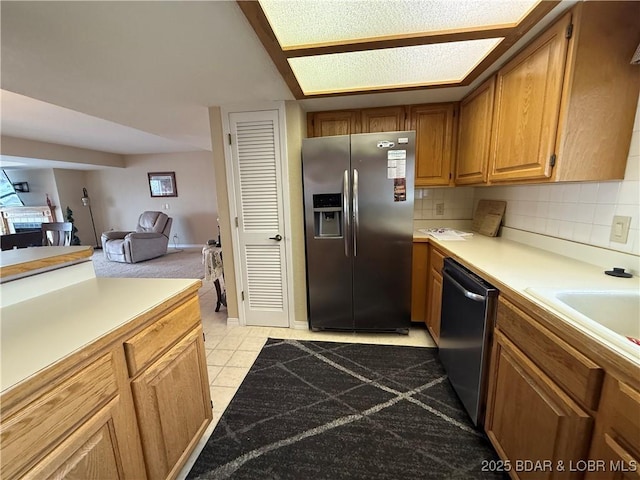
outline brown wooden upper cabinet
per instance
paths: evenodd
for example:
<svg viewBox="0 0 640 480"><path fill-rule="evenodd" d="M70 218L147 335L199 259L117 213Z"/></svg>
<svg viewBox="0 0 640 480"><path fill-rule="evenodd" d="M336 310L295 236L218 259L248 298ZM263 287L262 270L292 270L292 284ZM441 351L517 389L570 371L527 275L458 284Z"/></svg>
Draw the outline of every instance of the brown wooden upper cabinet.
<svg viewBox="0 0 640 480"><path fill-rule="evenodd" d="M360 110L344 110L342 111L312 112L307 114L307 131L308 137L334 136L339 135L344 135L360 133Z"/></svg>
<svg viewBox="0 0 640 480"><path fill-rule="evenodd" d="M637 20L640 16L640 2L579 2L571 11L562 17L499 70L496 81L488 178L489 182L529 182L608 180L623 179L632 133L639 88L637 67L629 63L638 43Z"/></svg>
<svg viewBox="0 0 640 480"><path fill-rule="evenodd" d="M556 133L558 126L558 116L562 94L563 74L567 51L567 40L565 36L571 22L571 14L568 14L540 36L536 40L498 72L492 134L491 167L489 177L492 181L531 179L543 179L551 177Z"/></svg>
<svg viewBox="0 0 640 480"><path fill-rule="evenodd" d="M327 112L311 112L307 114L307 131L309 137L392 131L416 130L416 137L415 187L420 187L453 185L452 178L455 132L455 121L456 103L398 106Z"/></svg>
<svg viewBox="0 0 640 480"><path fill-rule="evenodd" d="M495 88L495 76L491 78L462 100L460 104L460 112L458 128L458 142L455 181L456 185L477 184L487 182L491 134L491 126Z"/></svg>
<svg viewBox="0 0 640 480"><path fill-rule="evenodd" d="M410 107L410 130L416 130L416 152L415 187L438 186L444 186L452 184L452 172L454 149L454 138L456 104L452 103L445 104L419 105Z"/></svg>
<svg viewBox="0 0 640 480"><path fill-rule="evenodd" d="M361 112L361 133L387 132L396 131L401 131L406 130L406 106L394 106L392 107L387 107L363 109Z"/></svg>

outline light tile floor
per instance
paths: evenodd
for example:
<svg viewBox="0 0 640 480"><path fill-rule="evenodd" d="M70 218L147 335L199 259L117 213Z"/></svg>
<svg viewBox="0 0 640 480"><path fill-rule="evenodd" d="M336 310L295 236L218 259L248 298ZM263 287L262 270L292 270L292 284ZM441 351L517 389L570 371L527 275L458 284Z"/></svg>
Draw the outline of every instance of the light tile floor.
<svg viewBox="0 0 640 480"><path fill-rule="evenodd" d="M216 293L212 283L204 281L199 293L201 312L205 341L211 397L213 404L213 420L196 449L178 477L184 479L237 390L268 338L288 338L300 340L313 340L342 342L434 347L434 343L426 329L412 328L408 335L391 334L373 334L346 332L316 332L306 329L298 329L263 327L227 326L227 310L223 306L220 312L215 312Z"/></svg>

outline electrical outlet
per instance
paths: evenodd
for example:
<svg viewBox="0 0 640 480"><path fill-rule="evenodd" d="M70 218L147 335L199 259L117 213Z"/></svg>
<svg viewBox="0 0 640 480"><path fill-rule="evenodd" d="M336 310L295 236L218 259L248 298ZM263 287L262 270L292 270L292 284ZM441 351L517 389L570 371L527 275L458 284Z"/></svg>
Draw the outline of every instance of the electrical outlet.
<svg viewBox="0 0 640 480"><path fill-rule="evenodd" d="M444 215L444 203L436 203L435 206L435 215Z"/></svg>
<svg viewBox="0 0 640 480"><path fill-rule="evenodd" d="M631 221L631 217L627 216L614 216L611 229L610 238L610 242L622 243L626 243L628 238L628 234Z"/></svg>

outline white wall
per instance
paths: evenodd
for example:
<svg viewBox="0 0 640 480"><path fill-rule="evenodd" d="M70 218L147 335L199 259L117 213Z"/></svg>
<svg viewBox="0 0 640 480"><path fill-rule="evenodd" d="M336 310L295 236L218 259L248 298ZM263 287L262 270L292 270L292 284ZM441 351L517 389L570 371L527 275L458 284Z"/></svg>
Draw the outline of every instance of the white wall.
<svg viewBox="0 0 640 480"><path fill-rule="evenodd" d="M82 170L54 169L53 172L56 183L59 202L63 218L66 222L66 208L69 207L72 212L75 226L78 230L77 235L80 240L82 245L87 245L96 246L96 236L92 227L89 209L82 206L81 199L83 195L82 188L87 186L87 172ZM99 232L98 235L97 233L99 243Z"/></svg>
<svg viewBox="0 0 640 480"><path fill-rule="evenodd" d="M307 322L307 299L306 266L304 231L303 185L302 164L301 160L302 140L306 135L306 117L298 102L285 102L287 130L287 143L290 209L290 221L292 264L293 279L290 280L293 286L294 302L294 319L298 322Z"/></svg>
<svg viewBox="0 0 640 480"><path fill-rule="evenodd" d="M423 198L414 202L414 220L427 220L472 219L474 207L480 199L491 199L508 201L503 225L521 230L632 254L640 255L639 219L640 215L640 104L637 110L624 181L563 183L539 185L521 185L478 187L434 188L421 190ZM632 216L628 239L625 244L610 242L609 238L614 215ZM436 215L434 206L438 203L445 203L445 215Z"/></svg>
<svg viewBox="0 0 640 480"><path fill-rule="evenodd" d="M125 156L125 169L106 169L87 172L88 183L87 188L91 199L98 235L107 230L130 230L135 228L139 215L146 210L156 210L163 211L173 218L170 245L174 244L173 235L178 235L177 245L204 245L207 240L218 238L217 224L218 211L216 199L215 177L211 152L185 152L181 153L138 155ZM175 171L178 197L150 197L147 172Z"/></svg>

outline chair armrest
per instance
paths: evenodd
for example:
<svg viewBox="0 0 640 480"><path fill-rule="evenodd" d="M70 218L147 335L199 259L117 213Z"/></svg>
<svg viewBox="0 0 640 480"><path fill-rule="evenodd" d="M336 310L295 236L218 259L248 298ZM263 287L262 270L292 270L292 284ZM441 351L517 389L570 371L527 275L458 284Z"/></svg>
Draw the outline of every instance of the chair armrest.
<svg viewBox="0 0 640 480"><path fill-rule="evenodd" d="M128 234L133 233L130 231L108 231L102 233L101 238L104 239L109 240L124 239Z"/></svg>
<svg viewBox="0 0 640 480"><path fill-rule="evenodd" d="M167 238L162 233L152 232L130 232L126 237L126 238L131 240L146 239Z"/></svg>

